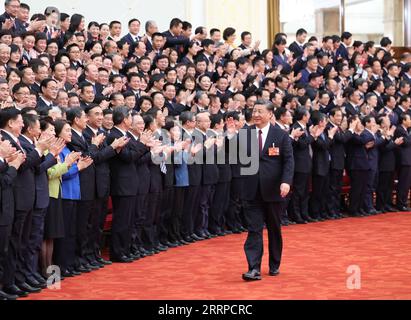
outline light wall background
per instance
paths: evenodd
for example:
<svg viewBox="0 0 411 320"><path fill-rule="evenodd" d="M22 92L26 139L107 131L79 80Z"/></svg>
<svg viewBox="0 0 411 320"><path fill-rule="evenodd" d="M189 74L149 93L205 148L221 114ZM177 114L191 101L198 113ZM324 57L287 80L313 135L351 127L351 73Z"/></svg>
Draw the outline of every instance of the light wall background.
<svg viewBox="0 0 411 320"><path fill-rule="evenodd" d="M61 11L69 14L78 13L83 14L86 19L86 24L93 20L100 23L115 20L121 21L123 25L123 34L127 33L127 22L132 18L138 18L142 23L141 35L144 33L144 25L147 20L155 20L159 26L160 31L167 31L170 20L175 17L192 22L194 30L197 26L205 26L209 30L214 27L222 29L229 26L236 28L239 42L241 31L252 31L255 40L262 40L262 49L267 47L267 0L109 0L92 1L70 0L22 0L31 6L31 13L36 13L43 12L47 6L55 6Z"/></svg>

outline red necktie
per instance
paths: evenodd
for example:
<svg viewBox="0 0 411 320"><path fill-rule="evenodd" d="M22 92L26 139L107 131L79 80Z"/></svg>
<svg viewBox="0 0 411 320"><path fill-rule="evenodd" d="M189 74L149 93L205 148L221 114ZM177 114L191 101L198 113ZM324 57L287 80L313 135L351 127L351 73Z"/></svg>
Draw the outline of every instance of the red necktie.
<svg viewBox="0 0 411 320"><path fill-rule="evenodd" d="M259 130L258 143L259 141L259 150L261 154L263 150L263 139L262 134L263 134L262 130Z"/></svg>

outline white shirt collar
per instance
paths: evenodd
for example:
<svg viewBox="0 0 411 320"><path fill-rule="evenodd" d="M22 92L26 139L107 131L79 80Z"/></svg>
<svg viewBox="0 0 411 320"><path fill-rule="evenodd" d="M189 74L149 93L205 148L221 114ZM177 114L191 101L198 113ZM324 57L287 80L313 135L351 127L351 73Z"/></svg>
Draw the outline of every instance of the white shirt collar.
<svg viewBox="0 0 411 320"><path fill-rule="evenodd" d="M88 125L86 126L96 135L98 135L98 129L95 129Z"/></svg>
<svg viewBox="0 0 411 320"><path fill-rule="evenodd" d="M132 131L128 131L128 133L137 141L140 139L135 135L134 135Z"/></svg>
<svg viewBox="0 0 411 320"><path fill-rule="evenodd" d="M75 133L81 137L83 137L83 134L80 132L73 128L72 129Z"/></svg>
<svg viewBox="0 0 411 320"><path fill-rule="evenodd" d="M6 130L2 129L2 131L3 131L9 135L15 142L18 142L18 138L10 132Z"/></svg>
<svg viewBox="0 0 411 320"><path fill-rule="evenodd" d="M21 136L25 139L31 144L34 144L32 140L25 135L22 134Z"/></svg>

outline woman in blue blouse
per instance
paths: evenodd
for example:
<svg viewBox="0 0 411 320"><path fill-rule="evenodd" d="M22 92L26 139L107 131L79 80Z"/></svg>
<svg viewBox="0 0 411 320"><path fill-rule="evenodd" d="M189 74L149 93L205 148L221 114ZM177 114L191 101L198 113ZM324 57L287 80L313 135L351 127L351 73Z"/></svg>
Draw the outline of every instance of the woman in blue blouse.
<svg viewBox="0 0 411 320"><path fill-rule="evenodd" d="M69 169L62 177L61 195L63 203L63 214L65 237L61 239L56 239L55 243L54 258L55 263L60 267L62 276L68 276L69 277L80 274L74 270L75 250L76 228L76 201L81 199L79 172L87 168L92 164L92 160L89 158L81 158L78 162L73 164ZM71 127L66 121L62 120L55 121L55 128L56 136L63 139L66 143L70 143L72 138ZM60 154L60 161L65 162L66 158L72 153L66 146Z"/></svg>

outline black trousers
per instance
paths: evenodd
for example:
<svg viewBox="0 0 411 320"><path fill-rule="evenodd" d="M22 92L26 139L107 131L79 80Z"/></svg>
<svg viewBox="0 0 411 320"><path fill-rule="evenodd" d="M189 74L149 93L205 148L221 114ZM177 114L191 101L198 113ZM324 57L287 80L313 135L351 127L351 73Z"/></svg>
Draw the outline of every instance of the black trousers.
<svg viewBox="0 0 411 320"><path fill-rule="evenodd" d="M90 228L91 235L89 239L88 250L88 254L89 260L93 260L101 256L101 250L103 243L103 238L104 228L108 212L108 206L109 196L102 198L96 199L94 207L94 211L90 218L90 222L91 230Z"/></svg>
<svg viewBox="0 0 411 320"><path fill-rule="evenodd" d="M8 225L4 226L0 226L0 289L4 282L3 275L4 277L4 271L5 265L7 261L8 253L9 241L11 234L12 229L12 225Z"/></svg>
<svg viewBox="0 0 411 320"><path fill-rule="evenodd" d="M25 252L24 257L24 268L26 277L32 277L36 273L38 273L39 260L39 256L41 251L44 235L44 227L45 217L47 213L47 208L45 209L34 209L32 216L32 221L30 233L28 246Z"/></svg>
<svg viewBox="0 0 411 320"><path fill-rule="evenodd" d="M337 170L331 169L329 176L329 190L327 198L327 205L329 213L333 215L341 213L341 198L343 182L344 170Z"/></svg>
<svg viewBox="0 0 411 320"><path fill-rule="evenodd" d="M141 194L136 196L135 200L135 204L134 215L132 215L132 221L131 244L131 248L132 252L137 250L143 246L143 238L142 240L143 234L144 222L146 218L147 207L147 203L148 195L146 194Z"/></svg>
<svg viewBox="0 0 411 320"><path fill-rule="evenodd" d="M242 226L242 225L247 222L242 220L246 220L241 218L241 215L243 207L242 199L243 187L243 179L239 178L233 178L230 185L229 202L228 209L225 215L225 223L226 227L230 230L235 230Z"/></svg>
<svg viewBox="0 0 411 320"><path fill-rule="evenodd" d="M244 248L247 259L249 271L254 270L261 271L261 266L263 254L263 235L264 223L267 227L269 243L269 264L270 270L279 269L281 264L281 260L283 247L283 243L281 229L281 215L285 207L283 203L276 203L264 202L261 198L254 201L245 201L244 205L246 221L247 221L248 235Z"/></svg>
<svg viewBox="0 0 411 320"><path fill-rule="evenodd" d="M147 206L147 214L144 221L143 243L145 249L150 250L158 246L158 242L157 229L156 223L159 219L159 213L161 209L161 193L149 193L148 197Z"/></svg>
<svg viewBox="0 0 411 320"><path fill-rule="evenodd" d="M134 214L135 202L135 196L126 197L114 196L112 197L113 209L113 218L111 235L110 252L110 259L117 260L124 256L127 256L130 252L131 215Z"/></svg>
<svg viewBox="0 0 411 320"><path fill-rule="evenodd" d="M178 240L182 240L183 237L181 231L182 226L183 222L183 213L185 198L187 191L188 187L176 187L174 190L173 207L172 214L170 222L170 227L169 232L170 241L174 242Z"/></svg>
<svg viewBox="0 0 411 320"><path fill-rule="evenodd" d="M321 217L327 217L327 208L326 203L328 199L325 196L329 189L329 181L328 176L313 175L312 182L312 188L310 208L311 208L310 212L312 218L317 219Z"/></svg>
<svg viewBox="0 0 411 320"><path fill-rule="evenodd" d="M214 199L213 199L209 214L209 223L208 228L211 233L216 234L220 233L224 228L224 217L227 211L229 206L230 196L230 182L223 182L217 184L215 188Z"/></svg>
<svg viewBox="0 0 411 320"><path fill-rule="evenodd" d="M350 172L351 184L350 196L349 213L352 214L358 214L360 209L363 207L364 201L366 195L367 185L369 175L369 171L363 170L353 170Z"/></svg>
<svg viewBox="0 0 411 320"><path fill-rule="evenodd" d="M373 201L374 193L376 189L376 187L378 176L378 171L370 170L368 172L367 185L365 197L364 202L364 210L367 212L371 211L374 207Z"/></svg>
<svg viewBox="0 0 411 320"><path fill-rule="evenodd" d="M291 197L291 201L290 205L292 206L292 212L293 216L292 219L297 222L303 220L308 220L309 216L308 215L309 191L309 183L310 173L301 173L295 172L294 176L293 189Z"/></svg>
<svg viewBox="0 0 411 320"><path fill-rule="evenodd" d="M376 206L378 210L384 210L388 205L391 206L392 204L393 185L394 183L394 172L379 172L379 175L377 191L377 204Z"/></svg>
<svg viewBox="0 0 411 320"><path fill-rule="evenodd" d="M4 270L4 286L8 286L25 282L24 261L24 256L27 250L29 240L32 217L32 210L26 211L15 210L15 212L11 235L9 241L8 253Z"/></svg>
<svg viewBox="0 0 411 320"><path fill-rule="evenodd" d="M199 205L198 205L201 186L189 186L186 190L184 198L185 199L183 211L182 226L182 236L185 237L191 236L194 232L194 217L196 217L199 210Z"/></svg>
<svg viewBox="0 0 411 320"><path fill-rule="evenodd" d="M397 187L397 206L400 207L408 207L408 201L409 193L411 186L411 166L402 166L399 171L398 179L399 177L399 179Z"/></svg>
<svg viewBox="0 0 411 320"><path fill-rule="evenodd" d="M88 248L89 242L91 237L93 236L89 233L91 229L90 222L90 217L95 214L94 208L95 200L91 201L79 201L77 205L76 218L76 266L80 266L89 262L87 258Z"/></svg>
<svg viewBox="0 0 411 320"><path fill-rule="evenodd" d="M77 201L67 200L62 200L63 204L63 209L64 231L65 235L64 238L56 239L54 241L54 252L53 250L54 263L60 267L62 271L69 269L73 269L75 266L75 259L76 237L76 231Z"/></svg>
<svg viewBox="0 0 411 320"><path fill-rule="evenodd" d="M195 219L195 233L199 235L203 234L204 232L208 231L209 213L210 208L214 197L215 189L215 185L204 185L201 187L199 207L198 213Z"/></svg>
<svg viewBox="0 0 411 320"><path fill-rule="evenodd" d="M173 206L174 188L172 187L168 187L163 190L161 202L161 207L160 222L158 227L159 235L159 240L161 243L165 243L169 241L169 236L171 228L171 223L173 210Z"/></svg>

